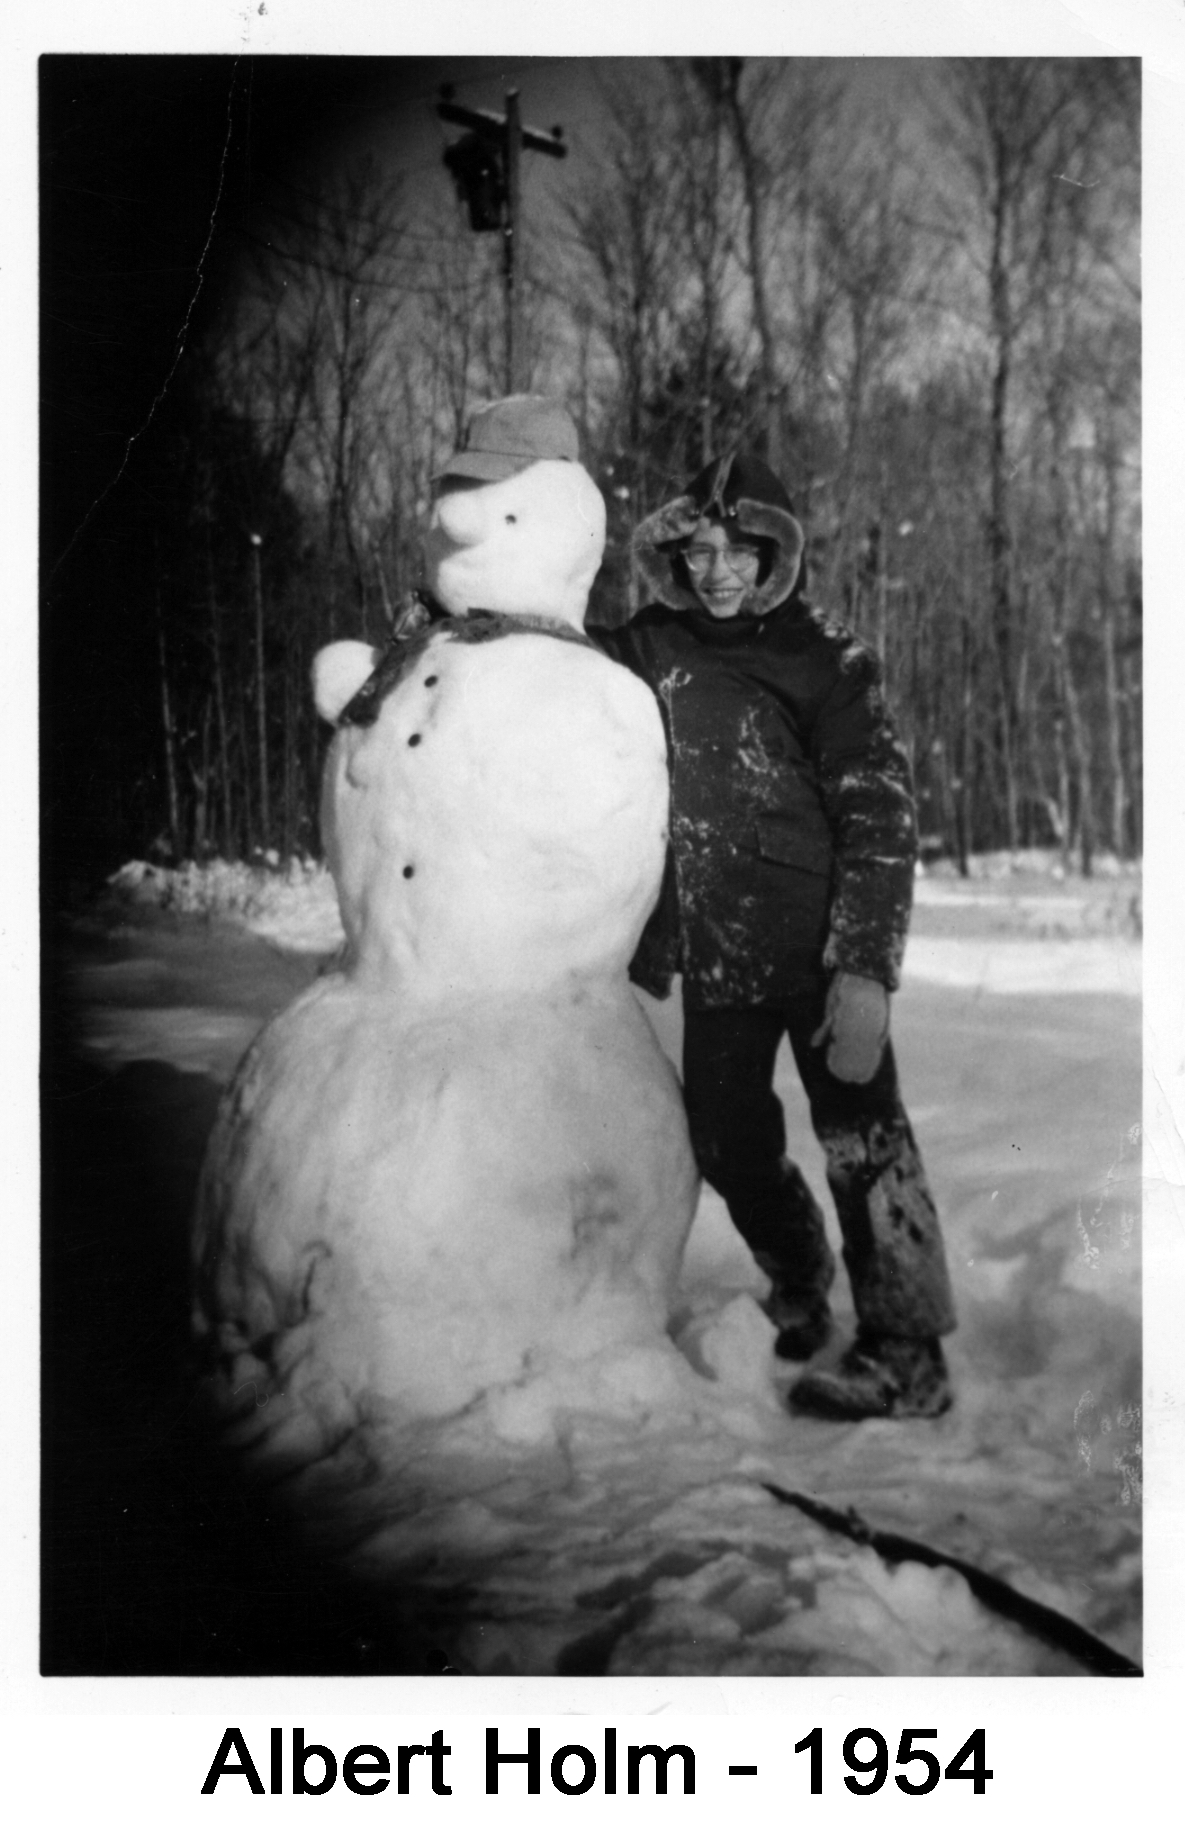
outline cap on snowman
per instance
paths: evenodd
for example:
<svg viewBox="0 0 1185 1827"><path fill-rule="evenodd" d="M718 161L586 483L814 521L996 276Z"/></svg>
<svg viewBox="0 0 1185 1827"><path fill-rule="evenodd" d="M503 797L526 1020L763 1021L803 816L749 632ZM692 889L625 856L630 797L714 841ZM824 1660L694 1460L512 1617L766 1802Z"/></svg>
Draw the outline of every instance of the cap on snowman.
<svg viewBox="0 0 1185 1827"><path fill-rule="evenodd" d="M468 422L461 445L433 480L438 483L449 477L470 478L485 482L502 481L540 460L579 462L578 432L568 412L557 402L539 395L517 394L495 401L476 411Z"/></svg>
<svg viewBox="0 0 1185 1827"><path fill-rule="evenodd" d="M543 396L518 393L490 403L471 417L461 445L434 479L439 488L425 536L427 582L440 605L454 614L481 609L512 615L541 615L582 628L589 591L603 555L606 519L603 497L579 460L578 431L563 405Z"/></svg>

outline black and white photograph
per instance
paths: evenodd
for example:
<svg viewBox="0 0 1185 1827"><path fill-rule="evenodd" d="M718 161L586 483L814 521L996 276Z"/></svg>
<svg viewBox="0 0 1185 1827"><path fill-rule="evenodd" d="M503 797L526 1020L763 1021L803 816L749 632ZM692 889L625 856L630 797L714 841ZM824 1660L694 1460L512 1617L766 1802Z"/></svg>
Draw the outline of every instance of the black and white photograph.
<svg viewBox="0 0 1185 1827"><path fill-rule="evenodd" d="M546 1678L550 1711L628 1679L805 1694L886 1677L1041 1677L1033 1696L1146 1674L1169 1651L1146 1607L1145 1464L1179 1395L1148 1367L1145 1289L1181 1287L1179 1088L1147 1063L1181 1054L1144 945L1164 942L1145 710L1173 690L1145 628L1147 417L1164 410L1147 318L1149 58L1105 37L838 55L773 31L646 54L398 50L271 50L244 21L241 44L46 47L36 62L37 597L16 607L33 635L40 958L38 1106L26 1355L37 1401L36 1677L119 1681L458 1677L443 1709L471 1678ZM874 1682L845 1723L848 1790L872 1794L885 1776ZM978 1713L957 1744L943 1727L943 1790L997 1791Z"/></svg>

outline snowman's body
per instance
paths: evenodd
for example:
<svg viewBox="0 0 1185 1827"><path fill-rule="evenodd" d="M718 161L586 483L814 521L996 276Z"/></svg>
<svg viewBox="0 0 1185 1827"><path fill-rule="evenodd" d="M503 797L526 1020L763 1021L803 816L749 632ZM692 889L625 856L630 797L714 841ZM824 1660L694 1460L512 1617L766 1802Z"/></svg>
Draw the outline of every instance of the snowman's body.
<svg viewBox="0 0 1185 1827"><path fill-rule="evenodd" d="M698 1189L677 1082L629 988L625 970L662 879L667 811L665 744L655 701L639 682L572 632L572 615L552 631L490 616L418 636L398 662L393 686L336 734L327 762L322 823L348 940L344 969L322 979L258 1037L225 1101L207 1158L198 1220L199 1326L216 1347L215 1388L265 1455L316 1460L370 1416L427 1419L458 1413L491 1389L546 1374L548 1367L660 1337ZM338 711L374 656L329 650L342 678L318 691Z"/></svg>

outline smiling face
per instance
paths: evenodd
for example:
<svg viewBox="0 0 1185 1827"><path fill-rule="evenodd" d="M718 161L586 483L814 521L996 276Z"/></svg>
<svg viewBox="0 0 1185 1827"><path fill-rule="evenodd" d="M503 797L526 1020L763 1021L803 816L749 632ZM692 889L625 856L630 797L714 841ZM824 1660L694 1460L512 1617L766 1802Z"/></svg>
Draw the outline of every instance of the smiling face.
<svg viewBox="0 0 1185 1827"><path fill-rule="evenodd" d="M730 619L738 616L755 593L760 565L760 550L755 542L732 537L721 523L702 519L692 532L683 553L691 588L700 604L716 619Z"/></svg>

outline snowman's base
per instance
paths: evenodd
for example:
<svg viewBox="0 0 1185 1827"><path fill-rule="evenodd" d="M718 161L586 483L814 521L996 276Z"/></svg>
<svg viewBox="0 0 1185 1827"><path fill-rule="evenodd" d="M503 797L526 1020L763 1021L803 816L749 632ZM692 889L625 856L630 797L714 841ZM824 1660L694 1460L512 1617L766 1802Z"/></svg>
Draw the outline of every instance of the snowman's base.
<svg viewBox="0 0 1185 1827"><path fill-rule="evenodd" d="M669 1304L698 1191L677 1082L627 984L569 980L533 997L504 995L421 1008L338 975L322 979L262 1033L228 1092L206 1162L198 1225L199 1317L213 1366L211 1386L236 1439L272 1468L285 1471L338 1454L374 1413L410 1424L457 1416L495 1390L522 1390L564 1368L664 1342Z"/></svg>

